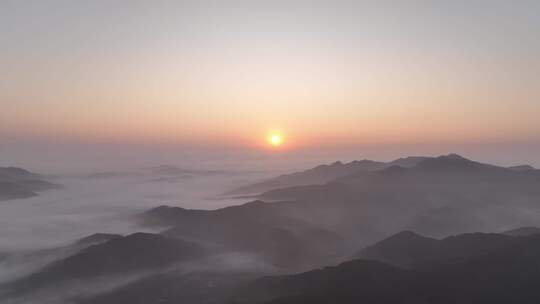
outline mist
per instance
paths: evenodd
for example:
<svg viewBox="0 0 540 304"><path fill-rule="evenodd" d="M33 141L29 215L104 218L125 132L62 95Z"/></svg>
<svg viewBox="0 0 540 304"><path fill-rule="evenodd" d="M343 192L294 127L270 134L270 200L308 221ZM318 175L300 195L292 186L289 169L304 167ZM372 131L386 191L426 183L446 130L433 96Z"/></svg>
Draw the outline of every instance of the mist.
<svg viewBox="0 0 540 304"><path fill-rule="evenodd" d="M0 202L0 250L34 249L58 246L96 232L117 233L124 234L137 230L130 218L138 213L160 205L171 205L187 208L214 209L238 203L240 200L221 198L217 197L226 191L247 181L265 176L263 172L199 172L179 175L156 172L153 168L139 169L135 168L131 171L90 172L86 174L72 175L58 175L48 179L62 185L61 189L49 191L32 198Z"/></svg>
<svg viewBox="0 0 540 304"><path fill-rule="evenodd" d="M238 204L241 200L219 197L223 192L254 179L265 177L267 173L259 171L220 171L185 169L172 166L165 166L138 168L129 168L123 167L117 170L109 166L108 171L88 171L73 164L70 168L72 173L50 175L42 171L48 180L60 185L61 188L47 191L31 198L0 201L0 283L8 282L28 275L54 261L68 257L80 249L70 247L79 239L95 233L111 233L124 235L136 232L158 232L163 228L154 228L142 227L133 220L134 216L151 208L166 204L186 208L215 209L234 204ZM51 299L46 303L61 303L67 296L54 289L36 297ZM111 288L111 282L102 278L100 290L107 285ZM12 303L24 303L29 300L24 298ZM92 285L83 287L82 292L92 289ZM125 284L128 280L124 278L115 278Z"/></svg>

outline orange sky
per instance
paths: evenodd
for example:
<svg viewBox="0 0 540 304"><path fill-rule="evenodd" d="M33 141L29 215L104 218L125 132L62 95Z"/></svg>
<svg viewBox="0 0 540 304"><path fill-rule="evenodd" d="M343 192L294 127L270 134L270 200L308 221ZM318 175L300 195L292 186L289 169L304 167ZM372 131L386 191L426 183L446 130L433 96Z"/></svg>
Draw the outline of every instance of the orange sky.
<svg viewBox="0 0 540 304"><path fill-rule="evenodd" d="M164 1L147 8L141 4L106 5L102 3L14 2L0 3L0 34L5 37L0 62L3 72L0 76L0 135L49 137L87 141L154 142L239 146L249 148L265 146L267 133L278 128L287 136L283 149L330 145L343 146L359 144L537 141L540 136L540 78L539 5L519 6L504 2L486 1L443 4L413 2L408 6L369 3L313 1L307 11L302 0L263 5L240 1L226 6L204 1L177 3Z"/></svg>

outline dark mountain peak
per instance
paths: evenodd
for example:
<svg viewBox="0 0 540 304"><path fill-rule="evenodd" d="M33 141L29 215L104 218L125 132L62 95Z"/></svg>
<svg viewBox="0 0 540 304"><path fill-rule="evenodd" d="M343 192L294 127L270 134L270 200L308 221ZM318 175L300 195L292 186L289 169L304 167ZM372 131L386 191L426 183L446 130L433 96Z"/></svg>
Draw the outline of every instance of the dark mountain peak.
<svg viewBox="0 0 540 304"><path fill-rule="evenodd" d="M458 154L454 153L451 153L447 155L440 156L437 158L445 159L458 160L462 160L469 161L468 159Z"/></svg>
<svg viewBox="0 0 540 304"><path fill-rule="evenodd" d="M430 162L435 162L453 164L474 164L475 162L455 153L451 153L451 154L439 156L434 158L428 159L427 159L421 163Z"/></svg>
<svg viewBox="0 0 540 304"><path fill-rule="evenodd" d="M540 228L536 227L528 226L530 227L520 227L515 229L509 230L502 232L502 234L510 236L529 236L533 235L540 234Z"/></svg>
<svg viewBox="0 0 540 304"><path fill-rule="evenodd" d="M361 160L354 160L349 163L350 164L359 164L363 163L372 162L371 160L363 159Z"/></svg>
<svg viewBox="0 0 540 304"><path fill-rule="evenodd" d="M331 166L336 167L343 166L344 164L340 161L338 160L331 164Z"/></svg>
<svg viewBox="0 0 540 304"><path fill-rule="evenodd" d="M369 247L371 248L380 247L390 247L406 245L408 244L417 246L421 242L428 242L439 241L432 238L426 237L409 230L404 231L400 232L389 237Z"/></svg>
<svg viewBox="0 0 540 304"><path fill-rule="evenodd" d="M449 170L478 169L493 168L497 168L497 167L476 162L463 157L457 154L450 154L432 158L428 158L423 160L417 164L416 169L423 170Z"/></svg>
<svg viewBox="0 0 540 304"><path fill-rule="evenodd" d="M417 239L431 239L409 230L405 230L403 231L402 231L393 235L386 239L387 240L406 239L404 240Z"/></svg>

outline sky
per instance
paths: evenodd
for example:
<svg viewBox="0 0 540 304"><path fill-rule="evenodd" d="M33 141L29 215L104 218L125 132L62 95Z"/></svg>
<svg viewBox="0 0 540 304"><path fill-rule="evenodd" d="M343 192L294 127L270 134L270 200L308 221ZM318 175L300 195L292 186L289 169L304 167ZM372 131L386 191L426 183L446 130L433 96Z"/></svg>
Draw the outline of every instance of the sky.
<svg viewBox="0 0 540 304"><path fill-rule="evenodd" d="M304 153L352 151L358 155L390 157L398 155L461 152L503 163L522 161L540 165L540 67L540 2L534 1L206 1L52 1L0 0L0 150L3 163L20 161L21 152L29 159L51 147L80 147L97 150L103 145L152 146L198 147L213 151L256 151L260 153ZM282 150L269 147L265 139L274 131L284 137Z"/></svg>

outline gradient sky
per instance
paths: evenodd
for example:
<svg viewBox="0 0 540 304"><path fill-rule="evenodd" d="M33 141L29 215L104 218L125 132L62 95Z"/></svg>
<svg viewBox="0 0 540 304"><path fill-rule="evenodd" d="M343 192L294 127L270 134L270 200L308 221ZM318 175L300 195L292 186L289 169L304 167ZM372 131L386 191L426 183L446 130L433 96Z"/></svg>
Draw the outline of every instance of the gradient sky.
<svg viewBox="0 0 540 304"><path fill-rule="evenodd" d="M48 1L2 0L0 6L0 136L9 139L49 139L80 142L173 143L190 145L256 147L262 143L270 130L280 130L286 135L288 148L309 148L323 146L386 145L423 143L449 147L468 144L529 145L538 143L540 138L540 1L158 1Z"/></svg>

